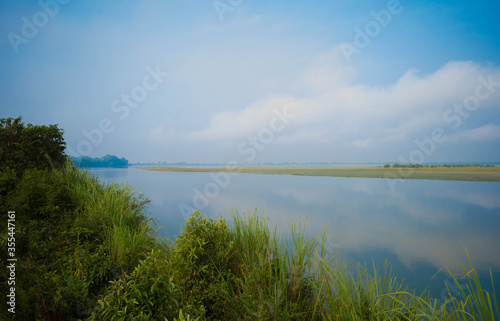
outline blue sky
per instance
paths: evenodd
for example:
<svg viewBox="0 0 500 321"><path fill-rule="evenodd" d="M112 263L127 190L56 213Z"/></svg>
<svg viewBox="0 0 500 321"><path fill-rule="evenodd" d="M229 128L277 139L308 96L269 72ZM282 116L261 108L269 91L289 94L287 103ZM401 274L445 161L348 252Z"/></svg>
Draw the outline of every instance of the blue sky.
<svg viewBox="0 0 500 321"><path fill-rule="evenodd" d="M377 1L373 0L283 1L218 0L214 1L97 1L0 1L0 92L0 117L18 117L34 124L57 124L64 129L69 154L98 157L110 153L136 161L247 163L270 162L375 162L500 161L500 3L496 1Z"/></svg>

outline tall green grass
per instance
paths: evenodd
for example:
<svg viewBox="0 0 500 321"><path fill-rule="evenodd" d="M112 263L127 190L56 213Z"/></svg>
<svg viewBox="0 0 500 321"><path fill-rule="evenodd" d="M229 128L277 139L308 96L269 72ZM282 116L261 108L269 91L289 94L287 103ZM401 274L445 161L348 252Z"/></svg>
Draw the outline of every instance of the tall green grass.
<svg viewBox="0 0 500 321"><path fill-rule="evenodd" d="M452 290L447 284L448 294L449 298L443 307L446 315L450 320L485 320L492 321L499 320L500 315L492 272L490 268L490 275L492 290L491 294L483 288L480 282L478 272L473 266L469 255L467 252L468 262L468 267L462 263L463 275L454 275L449 269L447 270L453 281L455 289Z"/></svg>
<svg viewBox="0 0 500 321"><path fill-rule="evenodd" d="M253 213L240 214L232 209L234 241L242 277L241 301L238 305L245 315L267 320L454 320L497 320L498 308L494 286L492 295L482 289L477 273L470 262L470 271L464 270L464 277L467 282L466 287L461 286L457 277L449 272L461 294L458 298L454 293L457 289L448 289L448 299L440 305L427 291L417 294L410 287L392 273L392 267L386 262L381 271L374 265L370 268L359 263L355 271L349 271L344 263L327 256L328 241L326 230L315 238L305 235L305 225L300 222L293 222L289 225L292 239L291 246L278 235L275 227L272 232L268 227L268 219Z"/></svg>
<svg viewBox="0 0 500 321"><path fill-rule="evenodd" d="M159 246L156 236L156 222L148 217L146 210L148 200L129 185L112 183L103 184L87 171L81 171L68 162L64 167L56 169L27 169L15 179L10 171L0 171L2 213L12 210L16 210L16 271L19 277L16 281L16 317L20 320L80 320L89 316L99 296L106 291L111 281L116 280L135 269L141 260L146 258L150 251ZM0 246L7 248L7 233L0 235ZM0 312L0 319L4 320L12 316L3 308ZM5 294L7 282L0 282L0 291ZM7 270L1 270L0 276L3 280ZM0 257L6 259L6 251Z"/></svg>
<svg viewBox="0 0 500 321"><path fill-rule="evenodd" d="M238 269L237 275L241 277L239 293L239 305L243 315L247 315L257 319L281 319L308 320L321 319L317 307L319 302L314 289L314 278L310 274L313 260L318 243L316 239L304 238L303 226L299 224L292 224L293 244L292 249L282 238L275 229L272 233L267 226L268 220L262 216L248 213L244 216L233 210L232 215L234 223L233 229Z"/></svg>
<svg viewBox="0 0 500 321"><path fill-rule="evenodd" d="M109 183L100 183L98 179L87 171L79 170L67 163L65 169L61 173L62 177L80 209L77 215L74 230L84 233L97 234L103 239L111 261L125 268L134 268L138 263L140 258L144 258L145 254L154 246L156 234L156 221L147 215L146 206L149 202L138 190L127 184Z"/></svg>
<svg viewBox="0 0 500 321"><path fill-rule="evenodd" d="M300 222L293 222L289 225L292 242L285 242L275 230L271 232L267 225L267 219L254 213L242 215L233 210L235 246L239 254L240 264L243 271L243 284L242 293L248 294L249 299L243 299L241 306L247 308L244 314L263 320L410 320L416 316L414 296L407 291L408 287L394 277L388 265L385 266L384 272L382 276L374 266L372 275L366 266L359 265L355 274L349 273L344 263L335 263L334 257L327 257L328 242L326 230L315 238L305 235L305 225Z"/></svg>
<svg viewBox="0 0 500 321"><path fill-rule="evenodd" d="M67 228L63 231L61 241L65 248L60 265L53 268L54 273L51 277L51 282L55 288L56 304L58 299L61 303L60 309L55 309L59 315L63 315L67 318L82 317L88 316L93 309L98 296L108 287L110 281L120 278L123 273L133 270L146 255L156 246L156 222L149 217L146 211L146 207L149 201L134 188L127 184L107 183L102 183L94 176L87 171L80 170L67 163L63 169L56 171L62 185L68 190L74 205L72 212L68 213Z"/></svg>

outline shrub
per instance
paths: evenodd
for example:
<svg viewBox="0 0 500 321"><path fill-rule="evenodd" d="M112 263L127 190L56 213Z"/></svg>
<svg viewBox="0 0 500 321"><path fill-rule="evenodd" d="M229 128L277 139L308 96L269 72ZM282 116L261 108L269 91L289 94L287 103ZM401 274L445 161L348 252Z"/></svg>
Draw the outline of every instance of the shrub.
<svg viewBox="0 0 500 321"><path fill-rule="evenodd" d="M72 320L85 318L94 307L97 296L105 292L110 280L119 278L124 272L130 273L152 248L155 244L155 231L152 226L153 222L146 216L145 207L148 201L129 186L113 184L103 185L94 177L85 172L80 172L68 163L65 169L57 170L26 169L21 178L13 179L13 169L4 169L0 175L0 184L3 191L0 215L4 221L8 210L16 210L16 257L18 261L16 265L16 286L17 318L24 320L44 319L55 320ZM7 234L2 232L0 242L1 248L6 248ZM1 282L0 287L1 292L6 293L6 282ZM6 276L7 269L1 269L0 276L3 280ZM6 250L0 253L0 259L6 259ZM5 309L0 312L0 319L4 318Z"/></svg>
<svg viewBox="0 0 500 321"><path fill-rule="evenodd" d="M74 208L70 194L61 182L59 174L55 171L35 169L27 169L21 178L17 178L16 183L11 185L6 192L5 201L0 205L2 221L7 221L6 215L8 210L14 210L16 214L15 247L18 260L16 267L16 284L18 308L16 313L20 319L32 319L45 303L49 304L48 300L44 300L46 292L53 296L54 289L45 275L50 272L62 255L63 250L61 234L67 227L71 218L70 214ZM3 177L11 178L12 170L5 168ZM6 248L6 238L2 237L0 244L2 248ZM6 283L2 282L2 286Z"/></svg>
<svg viewBox="0 0 500 321"><path fill-rule="evenodd" d="M188 314L187 318L196 317L205 320L222 320L235 319L230 315L234 310L232 296L235 286L233 268L234 251L231 231L222 218L215 219L200 216L200 212L196 211L189 219L173 247L164 242L159 248L150 252L147 256L132 273L123 275L119 280L113 281L112 285L98 302L97 307L92 316L92 320L108 320L113 317L120 318L128 317L137 320L162 320L166 318L170 320L176 317L183 318L181 310Z"/></svg>
<svg viewBox="0 0 500 321"><path fill-rule="evenodd" d="M15 171L13 169L7 168L2 168L4 169L0 169L0 204L4 204L6 203L8 199L3 200L6 195L15 188L18 178Z"/></svg>
<svg viewBox="0 0 500 321"><path fill-rule="evenodd" d="M196 211L187 221L183 230L176 240L175 248L172 260L173 276L178 281L183 294L182 300L189 306L199 307L200 311L205 311L201 316L211 320L225 320L230 319L226 313L231 310L229 306L235 285L234 281L233 262L235 254L232 234L224 219L220 218L215 220L210 218L200 216L200 212Z"/></svg>
<svg viewBox="0 0 500 321"><path fill-rule="evenodd" d="M163 320L166 318L170 320L179 315L181 293L180 288L174 283L174 279L171 273L170 260L170 256L167 250L158 249L150 252L146 258L136 267L132 273L126 273L118 280L111 282L111 285L103 296L96 304L96 308L89 320L102 320L123 319L127 318L135 320Z"/></svg>
<svg viewBox="0 0 500 321"><path fill-rule="evenodd" d="M24 170L32 168L49 169L56 165L61 166L65 163L66 157L63 153L66 145L63 139L63 131L55 125L41 125L23 124L21 116L15 119L9 118L4 118L0 119L0 165L1 167L14 169L20 176Z"/></svg>

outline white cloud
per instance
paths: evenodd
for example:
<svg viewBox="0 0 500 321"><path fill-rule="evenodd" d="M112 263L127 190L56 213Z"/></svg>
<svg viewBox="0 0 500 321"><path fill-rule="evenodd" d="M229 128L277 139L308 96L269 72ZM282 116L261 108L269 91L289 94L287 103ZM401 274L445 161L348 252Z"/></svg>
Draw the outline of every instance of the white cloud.
<svg viewBox="0 0 500 321"><path fill-rule="evenodd" d="M422 75L416 70L412 69L405 73L392 86L380 87L363 86L353 83L356 71L342 60L338 48L329 52L320 54L303 73L297 81L298 86L297 91L292 95L277 94L254 102L238 111L227 111L214 114L205 128L186 133L184 137L192 141L211 141L230 140L257 133L261 129L269 126L269 122L274 116L274 111L286 109L297 116L291 122L285 131L276 136L274 143L288 144L297 142L308 143L326 142L347 144L354 148L378 147L382 144L403 143L407 138L428 136L434 127L452 126L443 120L443 113L457 103L461 103L465 97L473 95L479 83L478 77L500 77L500 70L494 67L481 65L470 61L460 62L450 62L435 72L427 75ZM500 126L493 124L483 128L461 134L469 140L497 139ZM500 90L493 93L489 99L481 102L481 109L500 104Z"/></svg>
<svg viewBox="0 0 500 321"><path fill-rule="evenodd" d="M309 67L297 81L297 86L313 93L322 92L326 91L332 88L349 84L355 77L357 73L353 66L344 63L345 59L339 47L335 47L334 49L328 52L322 53L315 57Z"/></svg>
<svg viewBox="0 0 500 321"><path fill-rule="evenodd" d="M465 130L458 132L450 138L450 142L479 142L499 140L500 138L500 126L493 124L489 124L473 129Z"/></svg>
<svg viewBox="0 0 500 321"><path fill-rule="evenodd" d="M152 141L158 143L164 143L168 141L173 141L177 140L181 138L182 134L176 133L172 130L165 131L164 127L162 126L156 126L150 130L148 138Z"/></svg>
<svg viewBox="0 0 500 321"><path fill-rule="evenodd" d="M277 137L273 142L284 144L288 144L308 142L314 141L317 142L325 141L327 137L331 136L331 131L327 129L319 129L301 128L295 132L291 134L284 134Z"/></svg>
<svg viewBox="0 0 500 321"><path fill-rule="evenodd" d="M192 140L217 140L230 138L234 138L254 133L260 129L269 126L270 121L276 117L276 113L285 111L290 114L295 114L301 107L301 101L293 97L282 95L277 96L257 101L251 104L239 112L224 112L218 113L212 117L210 124L207 128L188 133L188 138Z"/></svg>
<svg viewBox="0 0 500 321"><path fill-rule="evenodd" d="M494 192L484 191L479 192L469 191L465 193L460 191L454 190L443 190L441 191L433 191L432 195L436 197L443 197L450 198L457 202L465 204L471 204L482 207L489 210L493 210L500 209L500 200Z"/></svg>
<svg viewBox="0 0 500 321"><path fill-rule="evenodd" d="M351 143L354 147L361 148L375 147L375 141L376 141L374 137L370 137L370 138L360 140L362 139L360 139L356 140Z"/></svg>

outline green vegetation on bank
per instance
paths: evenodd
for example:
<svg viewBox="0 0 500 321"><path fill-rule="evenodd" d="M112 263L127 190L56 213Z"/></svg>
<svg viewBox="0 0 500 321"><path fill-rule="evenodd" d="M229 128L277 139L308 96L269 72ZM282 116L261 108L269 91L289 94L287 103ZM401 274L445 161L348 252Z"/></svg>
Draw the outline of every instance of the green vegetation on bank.
<svg viewBox="0 0 500 321"><path fill-rule="evenodd" d="M415 163L403 164L395 163L393 164L386 164L385 163L384 168L434 168L471 168L478 167L476 168L489 167L493 167L496 165L488 164L421 164Z"/></svg>
<svg viewBox="0 0 500 321"><path fill-rule="evenodd" d="M327 166L262 166L232 166L228 169L224 168L182 167L161 166L159 167L140 167L144 170L186 172L220 172L225 171L233 173L261 174L284 175L313 176L338 177L380 178L391 179L414 179L437 180L468 181L500 182L500 166L451 166L447 167L443 166L429 167L392 167L388 168L382 167L363 167L351 166L347 167Z"/></svg>
<svg viewBox="0 0 500 321"><path fill-rule="evenodd" d="M292 238L289 243L267 225L267 219L254 213L242 215L233 210L231 223L220 217L212 219L195 212L188 220L175 241L157 238L155 222L146 213L147 199L128 185L100 183L97 178L85 171L80 171L68 161L58 168L47 167L48 158L39 158L43 165L31 161L32 154L25 154L27 162L15 169L5 166L0 167L0 214L2 222L7 222L7 211L16 211L15 246L16 267L15 274L15 315L9 312L5 303L0 311L0 319L35 320L367 320L494 320L499 313L495 292L489 293L482 289L475 270L470 263L461 275L451 275L459 289L458 293L449 289L448 299L440 305L425 293L416 294L392 274L389 265L381 268L359 265L356 271L348 271L344 263L335 261L329 250L327 231L316 237L306 235L306 227L298 221L290 223ZM8 242L7 224L2 223L0 242L2 262L6 262ZM0 271L0 291L4 296L10 289L6 281L11 271L3 267ZM47 141L46 145L61 144L61 141ZM467 286L461 286L465 278Z"/></svg>
<svg viewBox="0 0 500 321"><path fill-rule="evenodd" d="M145 212L147 201L128 185L100 184L96 178L67 164L65 168L56 170L27 169L21 178L13 177L8 170L3 170L0 176L1 196L1 216L2 222L7 222L7 211L16 211L15 227L16 283L16 315L19 320L33 320L37 319L52 320L85 318L93 310L97 296L107 288L110 281L133 269L151 248L155 247L154 228ZM7 241L6 224L2 223L2 261L7 262ZM8 269L1 269L2 279L6 281ZM2 293L7 293L7 283L2 281L1 287ZM1 310L0 315L9 316L6 308Z"/></svg>

